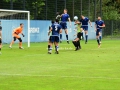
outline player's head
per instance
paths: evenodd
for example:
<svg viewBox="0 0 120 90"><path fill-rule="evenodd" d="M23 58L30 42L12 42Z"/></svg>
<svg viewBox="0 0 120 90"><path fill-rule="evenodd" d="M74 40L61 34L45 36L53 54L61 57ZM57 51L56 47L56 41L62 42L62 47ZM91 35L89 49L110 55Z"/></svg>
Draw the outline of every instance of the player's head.
<svg viewBox="0 0 120 90"><path fill-rule="evenodd" d="M59 23L59 20L57 19L54 21L57 23Z"/></svg>
<svg viewBox="0 0 120 90"><path fill-rule="evenodd" d="M57 12L56 11L56 15L59 15L61 13Z"/></svg>
<svg viewBox="0 0 120 90"><path fill-rule="evenodd" d="M98 16L98 20L101 20L101 18L102 17Z"/></svg>
<svg viewBox="0 0 120 90"><path fill-rule="evenodd" d="M20 27L23 27L25 25L22 23L20 23Z"/></svg>
<svg viewBox="0 0 120 90"><path fill-rule="evenodd" d="M66 9L64 9L64 13L67 13L68 10Z"/></svg>
<svg viewBox="0 0 120 90"><path fill-rule="evenodd" d="M84 19L86 17L82 15L81 14L81 19Z"/></svg>
<svg viewBox="0 0 120 90"><path fill-rule="evenodd" d="M53 25L55 21L53 20L51 22Z"/></svg>

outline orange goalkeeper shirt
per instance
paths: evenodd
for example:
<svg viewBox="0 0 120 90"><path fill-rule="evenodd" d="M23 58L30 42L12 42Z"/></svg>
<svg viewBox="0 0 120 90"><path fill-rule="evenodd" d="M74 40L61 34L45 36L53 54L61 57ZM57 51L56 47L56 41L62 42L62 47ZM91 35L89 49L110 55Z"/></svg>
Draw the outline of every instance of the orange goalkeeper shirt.
<svg viewBox="0 0 120 90"><path fill-rule="evenodd" d="M23 29L24 28L19 27L15 29L14 32L14 33L18 34L22 33Z"/></svg>

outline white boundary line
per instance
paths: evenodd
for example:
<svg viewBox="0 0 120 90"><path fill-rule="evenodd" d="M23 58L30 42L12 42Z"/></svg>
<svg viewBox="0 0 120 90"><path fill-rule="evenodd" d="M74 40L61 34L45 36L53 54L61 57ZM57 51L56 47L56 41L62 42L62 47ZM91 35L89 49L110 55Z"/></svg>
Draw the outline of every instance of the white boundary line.
<svg viewBox="0 0 120 90"><path fill-rule="evenodd" d="M23 74L8 74L0 73L0 76L17 76L30 77L56 77L69 78L74 78L87 79L104 79L115 80L119 80L120 78L110 77L86 77L76 76L71 76L73 75L69 76L65 75L67 76L62 75L64 76L60 75L62 76L52 75L37 75Z"/></svg>

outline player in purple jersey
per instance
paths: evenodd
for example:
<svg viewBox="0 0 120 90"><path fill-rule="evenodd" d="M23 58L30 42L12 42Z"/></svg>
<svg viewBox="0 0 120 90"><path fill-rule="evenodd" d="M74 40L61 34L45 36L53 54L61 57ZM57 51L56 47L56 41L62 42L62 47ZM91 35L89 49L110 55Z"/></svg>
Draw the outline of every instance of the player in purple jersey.
<svg viewBox="0 0 120 90"><path fill-rule="evenodd" d="M101 37L100 39L101 35L101 31L103 27L104 29L105 25L103 20L101 20L101 16L100 18L99 16L97 21L95 21L95 25L96 37L98 44L98 49L100 47L101 43L100 44Z"/></svg>
<svg viewBox="0 0 120 90"><path fill-rule="evenodd" d="M64 12L61 16L61 21L60 26L61 24L62 29L66 30L65 31L67 42L69 45L68 35L67 22L68 20L70 22L70 26L71 26L71 22L69 14L67 14L67 9L64 9ZM60 35L60 42L62 42L62 32Z"/></svg>
<svg viewBox="0 0 120 90"><path fill-rule="evenodd" d="M55 50L56 52L54 53L59 54L58 49L59 51L59 34L60 34L62 30L61 31L61 26L59 24L59 20L56 19L55 23L53 24L52 25L48 33L49 36L52 31L52 33L50 37L50 45L51 43L49 50L48 49L48 54L51 54L52 52L52 46L54 42L55 46Z"/></svg>
<svg viewBox="0 0 120 90"><path fill-rule="evenodd" d="M87 44L88 38L88 22L92 28L92 24L90 20L88 20L90 19L82 15L81 16L80 22L82 23L82 27L80 27L84 30L85 34L85 44Z"/></svg>
<svg viewBox="0 0 120 90"><path fill-rule="evenodd" d="M1 20L0 22L0 54L1 54L2 42L2 31Z"/></svg>

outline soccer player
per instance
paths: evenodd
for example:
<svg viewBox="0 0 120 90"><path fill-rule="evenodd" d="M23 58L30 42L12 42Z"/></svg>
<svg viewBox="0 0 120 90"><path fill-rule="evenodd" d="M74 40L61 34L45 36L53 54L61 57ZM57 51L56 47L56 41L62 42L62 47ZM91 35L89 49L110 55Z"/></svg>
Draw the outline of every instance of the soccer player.
<svg viewBox="0 0 120 90"><path fill-rule="evenodd" d="M50 50L51 44L50 40L52 33L52 31L49 35L48 47L48 50ZM50 27L49 25L49 30L50 30L53 24L54 24L54 20L52 20L51 23L52 25Z"/></svg>
<svg viewBox="0 0 120 90"><path fill-rule="evenodd" d="M88 21L89 23L92 28L92 24L90 20L88 20L90 19L82 15L81 16L80 22L82 23L82 29L84 30L85 34L85 44L87 44L88 38Z"/></svg>
<svg viewBox="0 0 120 90"><path fill-rule="evenodd" d="M72 41L76 49L74 50L76 51L80 49L81 49L80 41L82 36L82 31L81 24L77 19L75 22L75 25L77 25L76 30L77 28L77 38L76 38Z"/></svg>
<svg viewBox="0 0 120 90"><path fill-rule="evenodd" d="M99 16L97 21L95 21L95 25L96 37L98 44L98 48L100 48L101 42L100 44L101 37L100 39L101 35L101 31L103 27L104 29L105 25L103 20L101 20L101 16L100 18Z"/></svg>
<svg viewBox="0 0 120 90"><path fill-rule="evenodd" d="M67 23L68 19L71 27L71 22L69 14L67 14L67 9L64 9L64 14L61 15L61 21L60 26L61 24L62 29L66 30L65 31L67 42L69 44L68 36ZM62 31L60 34L60 42L62 42Z"/></svg>
<svg viewBox="0 0 120 90"><path fill-rule="evenodd" d="M0 22L0 54L1 54L2 42L2 31L1 20Z"/></svg>
<svg viewBox="0 0 120 90"><path fill-rule="evenodd" d="M23 38L25 35L21 32L23 31L23 27L24 27L23 23L20 23L20 27L17 28L13 30L13 40L10 45L9 48L12 48L12 46L16 40L17 38L19 41L19 49L23 49L22 44L22 40L20 36L18 35L21 34L22 34Z"/></svg>
<svg viewBox="0 0 120 90"><path fill-rule="evenodd" d="M58 50L59 48L59 35L62 31L61 26L57 23L60 21L56 19L56 21L52 26L48 33L48 36L52 31L52 34L50 38L50 43L51 43L49 51L48 49L48 54L51 54L52 52L52 48L53 42L55 44L55 48L56 54L59 54Z"/></svg>

